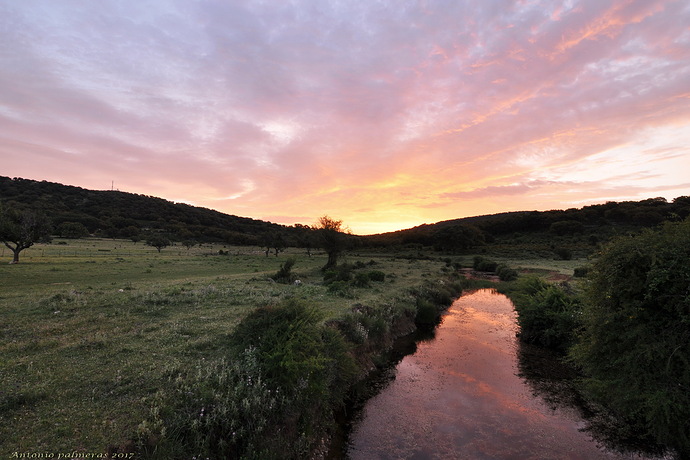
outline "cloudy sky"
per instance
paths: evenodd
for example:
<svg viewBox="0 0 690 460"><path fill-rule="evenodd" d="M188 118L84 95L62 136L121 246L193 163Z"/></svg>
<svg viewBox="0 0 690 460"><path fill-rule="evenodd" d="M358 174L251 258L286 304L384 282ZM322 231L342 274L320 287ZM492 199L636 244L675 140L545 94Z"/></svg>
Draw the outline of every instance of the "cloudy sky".
<svg viewBox="0 0 690 460"><path fill-rule="evenodd" d="M690 3L686 0L352 0L332 1L320 0L0 0L0 175L52 181L92 189L120 189L285 224L312 224L323 213L344 221L356 234L375 233L460 217L506 211L560 209L604 202L690 195Z"/></svg>

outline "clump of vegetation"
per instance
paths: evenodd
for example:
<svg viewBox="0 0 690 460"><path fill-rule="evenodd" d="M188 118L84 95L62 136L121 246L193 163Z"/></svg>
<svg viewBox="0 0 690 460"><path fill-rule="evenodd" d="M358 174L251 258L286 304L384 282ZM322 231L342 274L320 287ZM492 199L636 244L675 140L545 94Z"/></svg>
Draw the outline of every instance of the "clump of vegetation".
<svg viewBox="0 0 690 460"><path fill-rule="evenodd" d="M296 258L288 258L284 263L280 265L279 271L271 277L274 281L285 284L289 284L295 281L296 277L292 272L292 269L296 262Z"/></svg>
<svg viewBox="0 0 690 460"><path fill-rule="evenodd" d="M571 249L564 247L558 247L553 250L553 251L556 256L561 260L571 260L573 257L573 253Z"/></svg>
<svg viewBox="0 0 690 460"><path fill-rule="evenodd" d="M378 270L374 270L367 273L368 278L370 281L377 282L384 282L387 275L383 272Z"/></svg>
<svg viewBox="0 0 690 460"><path fill-rule="evenodd" d="M460 295L463 289L463 284L458 280L439 280L435 282L426 282L421 286L410 291L415 298L416 306L416 313L415 322L421 326L428 326L437 324L440 317L441 312L450 305L456 297Z"/></svg>
<svg viewBox="0 0 690 460"><path fill-rule="evenodd" d="M683 459L690 454L690 348L690 219L680 223L668 224L659 231L645 231L640 235L620 238L605 248L593 265L585 297L581 333L572 353L573 358L586 374L586 387L590 394L624 418L635 421L637 432L650 434L661 443L675 448Z"/></svg>
<svg viewBox="0 0 690 460"><path fill-rule="evenodd" d="M508 266L504 264L501 264L497 266L496 272L501 282L502 281L513 281L518 278L518 274L517 270L513 269Z"/></svg>
<svg viewBox="0 0 690 460"><path fill-rule="evenodd" d="M561 287L547 282L540 278L534 277L530 277L519 280L518 284L510 294L518 314L518 322L520 326L520 337L524 342L537 344L565 353L574 342L581 311L581 306L578 298Z"/></svg>
<svg viewBox="0 0 690 460"><path fill-rule="evenodd" d="M330 268L324 271L324 284L328 285L334 282L342 281L347 283L352 279L353 275L353 267L348 264L342 264Z"/></svg>
<svg viewBox="0 0 690 460"><path fill-rule="evenodd" d="M345 281L334 281L327 284L327 291L331 294L333 294L341 297L350 298L354 297L354 294L349 283Z"/></svg>
<svg viewBox="0 0 690 460"><path fill-rule="evenodd" d="M362 288L366 288L371 287L371 282L381 282L385 281L386 276L384 272L376 270L365 272L355 270L358 268L363 268L368 266L362 262L354 265L348 264L343 264L332 267L324 272L324 283L328 288L329 292L340 296L349 297L353 295L351 287Z"/></svg>
<svg viewBox="0 0 690 460"><path fill-rule="evenodd" d="M316 308L293 299L276 306L259 308L244 318L230 338L231 358L199 362L193 372L173 372L170 377L172 388L167 393L159 395L149 420L139 426L143 445L147 438L158 438L156 451L147 453L153 458L187 457L238 458L303 458L309 455L325 429L333 422L332 411L343 399L356 374L356 368L348 347L340 332L321 324L321 315Z"/></svg>
<svg viewBox="0 0 690 460"><path fill-rule="evenodd" d="M473 269L477 271L495 273L501 281L512 281L518 278L518 274L517 270L511 268L507 265L488 259L482 256L475 256L473 259Z"/></svg>
<svg viewBox="0 0 690 460"><path fill-rule="evenodd" d="M578 267L574 268L574 272L573 276L577 278L583 278L587 276L590 270L590 267L586 266L580 266L582 267Z"/></svg>
<svg viewBox="0 0 690 460"><path fill-rule="evenodd" d="M497 262L487 259L481 256L475 256L473 259L473 266L474 270L485 272L495 272L498 266Z"/></svg>

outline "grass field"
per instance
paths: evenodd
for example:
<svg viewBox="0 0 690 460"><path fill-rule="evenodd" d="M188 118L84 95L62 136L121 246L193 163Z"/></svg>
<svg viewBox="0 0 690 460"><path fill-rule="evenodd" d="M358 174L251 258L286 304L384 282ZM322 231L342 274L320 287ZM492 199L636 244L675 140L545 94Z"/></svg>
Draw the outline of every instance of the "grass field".
<svg viewBox="0 0 690 460"><path fill-rule="evenodd" d="M289 249L276 258L256 248L209 245L187 249L180 246L167 247L160 253L154 248L124 240L86 239L82 240L56 240L50 245L38 245L23 252L20 264L10 266L11 252L5 249L0 261L0 454L4 459L21 452L105 452L106 446L122 444L136 434L138 425L147 417L152 396L164 385L167 370L193 365L197 360L214 358L225 353L227 336L242 317L254 308L290 297L309 299L325 311L327 318L338 316L356 304L377 305L407 295L407 289L448 270L438 257L409 259L386 253L349 254L346 259L350 263L362 262L386 274L386 280L366 288L352 288L345 298L328 292L319 269L327 261L324 253L308 257L303 250ZM296 259L294 270L303 285L277 284L269 278L289 256Z"/></svg>

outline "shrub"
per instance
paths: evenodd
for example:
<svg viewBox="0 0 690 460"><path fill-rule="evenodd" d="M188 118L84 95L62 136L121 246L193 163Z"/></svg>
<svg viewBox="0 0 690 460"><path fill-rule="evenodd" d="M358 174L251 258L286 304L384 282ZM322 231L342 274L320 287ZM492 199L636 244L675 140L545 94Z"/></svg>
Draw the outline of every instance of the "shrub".
<svg viewBox="0 0 690 460"><path fill-rule="evenodd" d="M342 264L329 269L324 272L324 283L327 285L333 282L341 281L348 282L352 279L352 274L353 266L346 264Z"/></svg>
<svg viewBox="0 0 690 460"><path fill-rule="evenodd" d="M518 284L518 293L512 295L518 315L518 322L520 326L520 340L529 343L533 343L565 353L574 342L580 315L580 302L575 296L567 293L560 287L546 282L538 278L528 278Z"/></svg>
<svg viewBox="0 0 690 460"><path fill-rule="evenodd" d="M590 267L584 266L580 267L576 267L574 270L574 277L583 278L581 277L586 277L590 270Z"/></svg>
<svg viewBox="0 0 690 460"><path fill-rule="evenodd" d="M257 457L276 458L276 454L271 452L273 446L280 442L280 436L273 428L286 408L287 396L277 388L269 386L263 377L263 371L257 349L249 347L232 360L221 359L207 362L201 360L190 373L176 372L170 378L170 388L167 396L161 392L156 398L156 404L152 409L151 419L138 426L142 444L146 444L157 438L161 438L156 448L157 452L150 452L150 456L161 458L199 455L217 458Z"/></svg>
<svg viewBox="0 0 690 460"><path fill-rule="evenodd" d="M376 270L368 272L368 276L369 280L376 282L384 282L386 277L385 273L381 271Z"/></svg>
<svg viewBox="0 0 690 460"><path fill-rule="evenodd" d="M353 297L353 293L349 283L345 281L334 281L327 285L327 291L331 294L337 295L342 297L349 298Z"/></svg>
<svg viewBox="0 0 690 460"><path fill-rule="evenodd" d="M434 325L438 322L439 314L439 308L433 303L429 300L424 298L418 298L416 302L417 311L416 312L415 321L418 325L422 325L427 326Z"/></svg>
<svg viewBox="0 0 690 460"><path fill-rule="evenodd" d="M475 256L473 260L473 266L474 270L486 272L495 272L498 266L498 263L485 258L481 256Z"/></svg>
<svg viewBox="0 0 690 460"><path fill-rule="evenodd" d="M517 270L511 268L505 265L499 265L497 269L497 274L501 281L512 281L518 278L518 274Z"/></svg>
<svg viewBox="0 0 690 460"><path fill-rule="evenodd" d="M317 442L321 427L333 423L333 408L342 405L346 390L354 380L357 369L346 342L337 330L321 325L321 314L313 307L292 299L278 306L259 308L243 319L229 339L235 351L232 359L200 361L191 372L176 371L171 374L169 387L157 396L150 418L139 426L143 446L156 437L162 438L150 456L156 458L253 458L260 459L305 458Z"/></svg>
<svg viewBox="0 0 690 460"><path fill-rule="evenodd" d="M370 279L368 273L358 272L360 273L356 273L352 282L352 286L363 288L370 287Z"/></svg>
<svg viewBox="0 0 690 460"><path fill-rule="evenodd" d="M292 283L295 279L295 275L291 271L296 261L294 258L288 258L281 266L277 273L270 277L278 283L288 284Z"/></svg>
<svg viewBox="0 0 690 460"><path fill-rule="evenodd" d="M626 418L636 420L638 432L651 434L661 443L674 447L682 458L690 457L690 357L690 227L690 219L681 223L669 224L657 231L648 230L639 235L617 239L606 247L593 265L587 290L582 333L577 345L573 348L572 356L588 376L586 381L588 390L604 404Z"/></svg>
<svg viewBox="0 0 690 460"><path fill-rule="evenodd" d="M368 337L368 329L363 325L361 320L362 314L357 312L348 312L336 321L336 323L338 328L346 339L355 344L360 345L366 341Z"/></svg>
<svg viewBox="0 0 690 460"><path fill-rule="evenodd" d="M561 260L570 260L573 258L573 254L571 250L567 248L563 247L558 247L553 250L557 257Z"/></svg>

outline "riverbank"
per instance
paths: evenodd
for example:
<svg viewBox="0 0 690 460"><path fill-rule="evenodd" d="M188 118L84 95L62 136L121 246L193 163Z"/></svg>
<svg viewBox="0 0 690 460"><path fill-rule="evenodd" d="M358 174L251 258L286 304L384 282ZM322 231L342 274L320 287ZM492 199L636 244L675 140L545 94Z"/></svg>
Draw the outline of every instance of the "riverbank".
<svg viewBox="0 0 690 460"><path fill-rule="evenodd" d="M193 369L176 369L168 375L169 386L154 399L151 415L140 428L139 446L142 457L154 459L181 458L198 455L214 458L325 458L328 454L328 447L337 431L337 415L357 391L359 383L385 362L385 354L398 337L408 334L418 328L433 328L441 314L464 289L482 283L474 280L464 280L455 272L430 279L401 293L395 300L373 305L357 304L338 317L321 322L319 309L297 299L289 299L276 306L261 307L242 320L229 337L228 359L203 361Z"/></svg>

